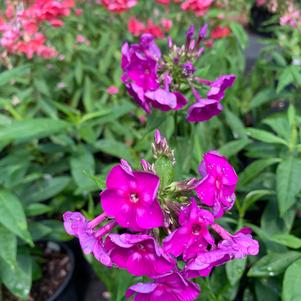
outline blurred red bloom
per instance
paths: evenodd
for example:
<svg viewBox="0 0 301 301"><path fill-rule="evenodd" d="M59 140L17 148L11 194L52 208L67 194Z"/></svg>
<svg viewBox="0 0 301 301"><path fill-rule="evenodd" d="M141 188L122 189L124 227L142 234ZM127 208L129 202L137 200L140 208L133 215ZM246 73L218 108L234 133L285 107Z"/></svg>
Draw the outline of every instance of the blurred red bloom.
<svg viewBox="0 0 301 301"><path fill-rule="evenodd" d="M145 29L145 25L135 17L133 16L129 18L128 25L128 31L134 36L139 36L143 33Z"/></svg>
<svg viewBox="0 0 301 301"><path fill-rule="evenodd" d="M216 26L211 32L211 38L214 39L221 39L230 35L231 34L231 30L227 27L226 26L224 27L220 25Z"/></svg>
<svg viewBox="0 0 301 301"><path fill-rule="evenodd" d="M212 4L214 0L186 0L181 4L181 8L184 10L188 10L193 12L198 16L202 16L206 14L209 8Z"/></svg>
<svg viewBox="0 0 301 301"><path fill-rule="evenodd" d="M161 21L161 26L162 24L163 29L165 32L169 32L171 29L173 22L172 24L172 20L163 18Z"/></svg>
<svg viewBox="0 0 301 301"><path fill-rule="evenodd" d="M101 2L105 7L108 10L112 12L118 13L122 13L130 9L136 5L137 4L137 0L102 0L102 2Z"/></svg>
<svg viewBox="0 0 301 301"><path fill-rule="evenodd" d="M168 6L170 4L170 0L156 0L157 3Z"/></svg>

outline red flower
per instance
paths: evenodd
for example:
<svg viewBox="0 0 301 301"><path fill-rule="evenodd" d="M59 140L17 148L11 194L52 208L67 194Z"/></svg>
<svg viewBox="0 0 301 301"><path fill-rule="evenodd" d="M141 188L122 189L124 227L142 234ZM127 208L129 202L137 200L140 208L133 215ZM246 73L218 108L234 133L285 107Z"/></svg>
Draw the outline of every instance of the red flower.
<svg viewBox="0 0 301 301"><path fill-rule="evenodd" d="M134 36L139 36L143 33L145 29L145 25L135 17L130 17L129 21L128 22L128 31Z"/></svg>
<svg viewBox="0 0 301 301"><path fill-rule="evenodd" d="M214 39L221 39L230 35L231 33L231 31L228 27L224 27L220 25L218 25L218 26L214 28L211 32L211 38Z"/></svg>

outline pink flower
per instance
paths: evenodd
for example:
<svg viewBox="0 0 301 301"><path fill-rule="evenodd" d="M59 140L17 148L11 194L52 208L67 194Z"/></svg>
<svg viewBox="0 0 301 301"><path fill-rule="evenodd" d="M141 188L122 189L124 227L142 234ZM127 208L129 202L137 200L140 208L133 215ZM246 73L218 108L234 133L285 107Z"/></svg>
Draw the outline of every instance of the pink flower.
<svg viewBox="0 0 301 301"><path fill-rule="evenodd" d="M145 27L143 23L136 18L132 16L129 20L128 23L128 31L134 36L138 36L142 35L145 29Z"/></svg>
<svg viewBox="0 0 301 301"><path fill-rule="evenodd" d="M231 209L234 203L235 199L235 195L234 193L238 178L233 167L229 163L226 158L220 155L219 153L211 151L205 154L203 160L200 165L200 171L204 178L200 181L199 185L195 189L197 194L202 203L213 208L214 215L218 217L222 216L225 210Z"/></svg>
<svg viewBox="0 0 301 301"><path fill-rule="evenodd" d="M86 39L84 36L79 34L79 35L76 36L76 41L79 43L85 43Z"/></svg>
<svg viewBox="0 0 301 301"><path fill-rule="evenodd" d="M172 20L164 18L162 19L161 20L161 24L163 28L163 29L165 32L169 32L171 30L173 22L172 24Z"/></svg>
<svg viewBox="0 0 301 301"><path fill-rule="evenodd" d="M152 277L164 274L174 269L175 265L175 261L164 253L164 252L152 236L141 234L137 235L129 234L124 234L120 235L116 234L110 234L106 241L106 249L113 263L120 268L128 270L129 273L136 276L145 276Z"/></svg>
<svg viewBox="0 0 301 301"><path fill-rule="evenodd" d="M191 205L190 205L182 210L179 216L179 221L180 227L178 228L167 237L163 240L163 248L167 253L177 257L183 254L184 262L192 258L196 257L200 250L205 251L209 244L214 246L214 239L211 235L208 229L208 226L214 223L214 218L212 214L208 211L203 209L198 208L196 203L194 199L192 199Z"/></svg>
<svg viewBox="0 0 301 301"><path fill-rule="evenodd" d="M107 215L115 218L120 226L131 229L133 231L139 231L159 227L163 225L163 213L157 200L157 195L160 183L159 177L151 173L138 171L136 172L130 171L121 165L116 165L109 173L106 181L107 189L100 194L102 206Z"/></svg>
<svg viewBox="0 0 301 301"><path fill-rule="evenodd" d="M119 88L115 86L111 86L107 88L106 92L111 95L115 95L119 93Z"/></svg>
<svg viewBox="0 0 301 301"><path fill-rule="evenodd" d="M156 0L157 3L167 6L169 6L170 2L170 0Z"/></svg>
<svg viewBox="0 0 301 301"><path fill-rule="evenodd" d="M153 283L138 283L132 286L128 289L126 293L126 297L129 298L134 295L133 301L184 301L191 301L196 300L200 292L199 286L192 282L186 280L183 276L178 273L171 273L155 279Z"/></svg>
<svg viewBox="0 0 301 301"><path fill-rule="evenodd" d="M209 8L212 4L214 0L186 0L181 4L181 8L184 10L189 10L193 12L198 16L202 16L206 14Z"/></svg>
<svg viewBox="0 0 301 301"><path fill-rule="evenodd" d="M93 220L89 222L81 213L77 212L69 212L69 211L63 214L65 231L70 235L74 236L78 238L82 249L85 254L89 254L92 253L98 261L107 266L111 266L112 264L111 260L104 248L103 243L102 237L111 231L116 225L116 224L113 220L106 225L97 230L93 229L97 226L103 222L106 218L105 214L100 215Z"/></svg>
<svg viewBox="0 0 301 301"><path fill-rule="evenodd" d="M108 10L115 13L122 13L130 9L136 5L137 4L137 0L102 0L102 2L101 2L105 7Z"/></svg>
<svg viewBox="0 0 301 301"><path fill-rule="evenodd" d="M78 8L76 8L75 11L75 15L78 16L82 15L83 11L82 9Z"/></svg>

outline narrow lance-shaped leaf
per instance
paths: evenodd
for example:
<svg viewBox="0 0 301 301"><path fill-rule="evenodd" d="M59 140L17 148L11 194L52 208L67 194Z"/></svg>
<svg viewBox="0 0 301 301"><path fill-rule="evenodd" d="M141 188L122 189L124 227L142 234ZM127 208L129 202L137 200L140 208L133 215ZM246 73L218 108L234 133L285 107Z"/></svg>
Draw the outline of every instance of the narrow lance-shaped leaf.
<svg viewBox="0 0 301 301"><path fill-rule="evenodd" d="M277 181L277 193L279 210L282 217L287 211L290 208L295 204L296 200L296 195L300 192L301 188L301 160L297 158L291 156L286 159L281 163L279 165L277 169L276 179Z"/></svg>
<svg viewBox="0 0 301 301"><path fill-rule="evenodd" d="M6 190L0 190L0 224L1 224L12 232L19 236L23 240L32 245L32 240L27 227L27 223L24 212L23 208L19 199L15 195L10 192Z"/></svg>

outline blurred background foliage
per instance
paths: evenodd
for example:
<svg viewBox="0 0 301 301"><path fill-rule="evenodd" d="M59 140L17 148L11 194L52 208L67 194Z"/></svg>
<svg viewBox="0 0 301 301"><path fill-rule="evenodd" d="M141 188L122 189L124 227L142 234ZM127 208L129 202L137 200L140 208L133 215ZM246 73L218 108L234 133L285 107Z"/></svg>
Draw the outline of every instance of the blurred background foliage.
<svg viewBox="0 0 301 301"><path fill-rule="evenodd" d="M167 9L153 1L140 1L136 7L121 15L114 15L99 5L89 2L78 4L83 10L82 15L66 17L64 27L47 29L48 38L61 55L50 60L35 57L31 60L18 56L9 56L10 67L2 61L0 77L0 273L1 282L15 295L23 299L27 298L31 285L41 274L35 244L39 240L67 240L61 221L61 214L67 210L82 210L89 218L100 212L98 192L104 187L104 181L107 171L122 158L132 162L137 168L141 158L151 158L150 146L154 128L159 128L170 140L182 169L177 171L177 178L195 175L203 153L215 148L229 158L239 174L238 192L235 211L222 220L225 226L234 230L243 226L251 226L261 244L260 257L226 263L226 268L215 269L211 277L199 280L202 289L201 300L218 301L236 300L251 301L301 300L300 286L301 264L301 210L300 196L301 188L301 115L300 111L301 69L300 29L276 25L272 16L268 21L269 37L258 36L262 49L255 63L250 66L246 54L250 37L246 24L257 24L250 12L254 1L229 1L229 8L212 8L205 17L197 17L190 13L181 11L176 4ZM127 31L128 17L137 15L141 20L151 17L156 21L163 17L173 20L173 25L169 34L177 44L183 43L187 26L192 23L199 27L207 21L211 31L217 24L231 28L231 35L215 40L212 46L207 48L199 63L198 75L210 79L225 73L235 73L238 79L234 87L228 91L224 103L224 112L208 122L194 125L186 123L181 113L177 116L156 111L149 117L134 105L121 83L120 50L125 39L131 42L138 40ZM87 257L112 295L111 300L123 300L124 292L132 280L124 271L108 271ZM119 88L118 95L107 94L107 88L113 85ZM77 43L77 35L83 35L90 43ZM162 49L167 49L167 41L163 39L157 41ZM222 11L224 18L218 18Z"/></svg>

